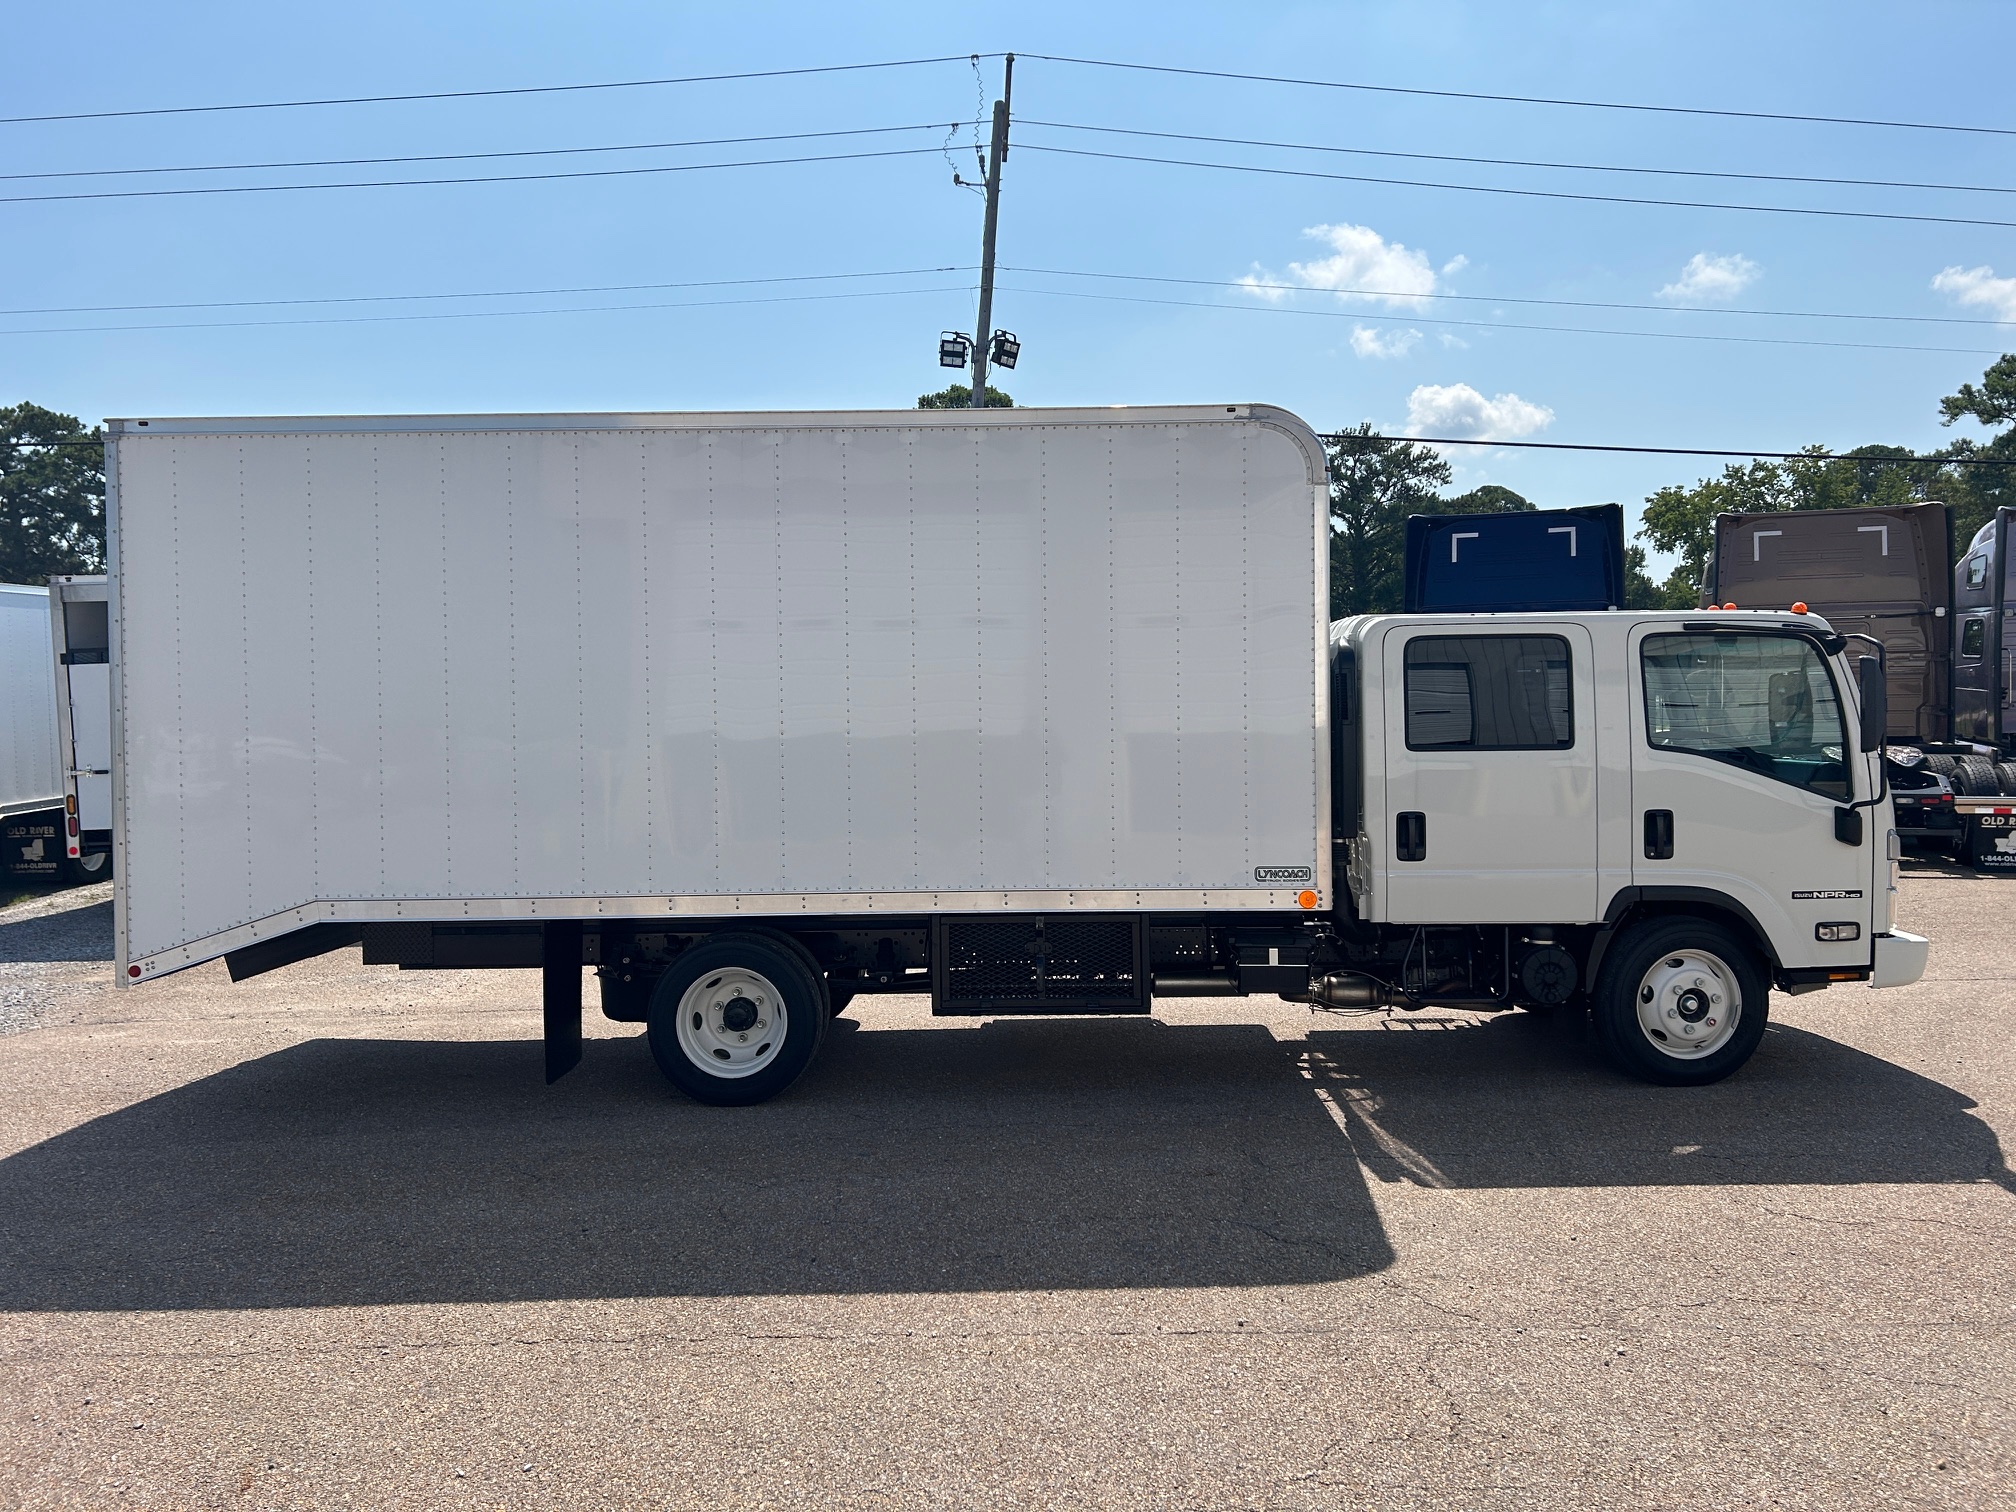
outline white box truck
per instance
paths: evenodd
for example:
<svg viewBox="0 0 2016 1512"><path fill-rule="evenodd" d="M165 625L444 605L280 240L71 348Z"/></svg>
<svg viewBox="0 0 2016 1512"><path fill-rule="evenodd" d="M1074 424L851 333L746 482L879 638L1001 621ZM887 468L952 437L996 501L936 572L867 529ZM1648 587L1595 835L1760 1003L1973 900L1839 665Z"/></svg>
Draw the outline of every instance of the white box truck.
<svg viewBox="0 0 2016 1512"><path fill-rule="evenodd" d="M543 968L549 1080L579 1059L582 967L597 968L605 1014L641 1023L667 1077L705 1102L755 1103L787 1087L816 1053L829 1016L863 993L926 992L939 1014L1147 1013L1154 995L1273 992L1323 1008L1588 1006L1624 1069L1660 1083L1706 1083L1741 1066L1763 1034L1768 990L1915 980L1927 943L1893 929L1889 802L1866 737L1882 691L1821 620L1783 615L1618 613L1379 617L1328 625L1328 491L1323 447L1301 420L1263 405L1144 409L108 421L118 973L136 983L222 955L239 978L352 943L388 965Z"/></svg>
<svg viewBox="0 0 2016 1512"><path fill-rule="evenodd" d="M63 874L63 794L52 661L48 591L44 587L0 584L0 877L18 881L39 882L60 880Z"/></svg>

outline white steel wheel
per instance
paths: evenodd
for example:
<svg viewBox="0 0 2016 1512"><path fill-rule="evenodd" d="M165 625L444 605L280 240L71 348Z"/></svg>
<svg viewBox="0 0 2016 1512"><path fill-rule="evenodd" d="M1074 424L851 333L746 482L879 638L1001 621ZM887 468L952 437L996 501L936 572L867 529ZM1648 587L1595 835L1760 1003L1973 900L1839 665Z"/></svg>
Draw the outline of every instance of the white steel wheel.
<svg viewBox="0 0 2016 1512"><path fill-rule="evenodd" d="M1625 927L1601 961L1590 1006L1593 1026L1605 1053L1619 1069L1640 1080L1663 1086L1706 1086L1743 1067L1761 1043L1768 1025L1770 976L1765 956L1730 924L1694 915L1647 918Z"/></svg>
<svg viewBox="0 0 2016 1512"><path fill-rule="evenodd" d="M696 979L682 995L677 1009L676 1035L679 1048L696 1067L714 1077L738 1079L761 1073L775 1061L785 1041L789 1010L778 987L758 971L732 966Z"/></svg>
<svg viewBox="0 0 2016 1512"><path fill-rule="evenodd" d="M1636 995L1638 1025L1651 1046L1661 1054L1682 1061L1706 1059L1721 1050L1735 1034L1742 1019L1743 996L1740 982L1731 967L1718 956L1704 949L1684 948L1659 958L1644 974Z"/></svg>

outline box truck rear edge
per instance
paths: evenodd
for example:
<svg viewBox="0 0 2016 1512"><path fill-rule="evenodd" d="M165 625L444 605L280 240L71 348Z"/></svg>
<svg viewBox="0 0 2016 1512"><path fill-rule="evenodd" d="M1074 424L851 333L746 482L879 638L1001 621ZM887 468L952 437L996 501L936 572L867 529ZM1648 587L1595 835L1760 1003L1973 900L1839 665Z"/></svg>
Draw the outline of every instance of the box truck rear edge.
<svg viewBox="0 0 2016 1512"><path fill-rule="evenodd" d="M1328 490L1321 443L1284 410L1237 405L1150 409L111 421L108 425L119 973L136 982L222 955L237 979L352 943L383 965L542 969L549 1080L579 1059L582 967L596 968L607 1015L647 1023L651 1051L672 1082L709 1103L760 1102L803 1072L834 1013L864 994L925 991L940 1014L1148 1013L1155 995L1273 992L1324 1008L1589 1008L1619 1066L1653 1082L1706 1083L1741 1066L1763 1033L1769 990L1915 980L1927 943L1893 929L1889 799L1862 739L1883 692L1821 620L1783 616L1580 614L1384 617L1327 625ZM1636 813L1633 783L1663 802Z"/></svg>

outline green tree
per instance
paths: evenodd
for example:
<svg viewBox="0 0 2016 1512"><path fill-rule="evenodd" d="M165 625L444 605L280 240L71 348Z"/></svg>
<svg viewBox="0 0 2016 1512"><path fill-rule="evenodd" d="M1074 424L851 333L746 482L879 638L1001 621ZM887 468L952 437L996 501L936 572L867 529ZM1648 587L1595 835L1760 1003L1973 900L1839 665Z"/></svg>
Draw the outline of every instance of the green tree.
<svg viewBox="0 0 2016 1512"><path fill-rule="evenodd" d="M972 392L971 386L955 383L943 390L918 396L916 408L925 410L946 409L962 409L970 407ZM985 393L986 407L1013 407L1013 399L1007 394L989 384Z"/></svg>
<svg viewBox="0 0 2016 1512"><path fill-rule="evenodd" d="M99 445L56 444L94 441L103 433L86 429L78 419L25 402L0 409L0 581L40 585L53 575L103 572L105 565L103 452Z"/></svg>
<svg viewBox="0 0 2016 1512"><path fill-rule="evenodd" d="M2016 354L2005 354L1986 370L1980 387L1968 382L1940 401L1942 423L1949 426L1966 417L1986 427L2004 427L1983 445L1962 437L1941 452L1944 458L1984 459L2001 465L1955 467L1947 469L1949 476L1940 495L1955 506L1954 528L1956 548L1965 546L1999 506L2016 506Z"/></svg>
<svg viewBox="0 0 2016 1512"><path fill-rule="evenodd" d="M1626 571L1625 609L1667 609L1696 607L1699 595L1698 580L1689 576L1684 564L1676 566L1662 584L1651 577L1645 547L1633 544L1625 547Z"/></svg>
<svg viewBox="0 0 2016 1512"><path fill-rule="evenodd" d="M1405 519L1409 513L1449 513L1437 490L1451 482L1451 469L1439 453L1417 443L1374 435L1369 422L1333 437L1327 444L1330 482L1332 617L1397 609L1401 606Z"/></svg>
<svg viewBox="0 0 2016 1512"><path fill-rule="evenodd" d="M1457 515L1523 512L1536 510L1537 506L1510 488L1495 484L1484 484L1463 494L1436 500L1433 507L1420 507L1414 512Z"/></svg>

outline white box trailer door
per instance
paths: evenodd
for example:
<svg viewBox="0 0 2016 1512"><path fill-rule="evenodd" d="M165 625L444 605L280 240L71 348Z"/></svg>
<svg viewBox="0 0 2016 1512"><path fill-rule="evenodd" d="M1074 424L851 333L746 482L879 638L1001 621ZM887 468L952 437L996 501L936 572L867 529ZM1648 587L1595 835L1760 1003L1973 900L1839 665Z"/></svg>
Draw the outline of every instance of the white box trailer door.
<svg viewBox="0 0 2016 1512"><path fill-rule="evenodd" d="M48 598L46 587L0 584L0 817L61 807L64 793L59 756Z"/></svg>
<svg viewBox="0 0 2016 1512"><path fill-rule="evenodd" d="M1220 409L112 423L115 658L120 680L121 961L151 975L316 920L1173 908L1291 908L1309 886L1328 893L1326 488L1321 447L1304 424L1275 410Z"/></svg>

